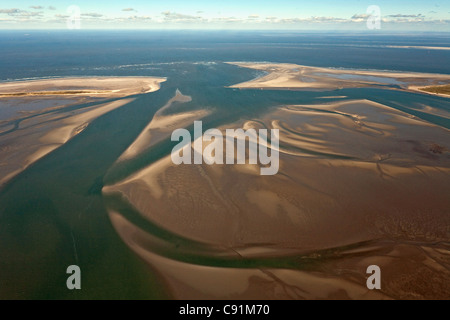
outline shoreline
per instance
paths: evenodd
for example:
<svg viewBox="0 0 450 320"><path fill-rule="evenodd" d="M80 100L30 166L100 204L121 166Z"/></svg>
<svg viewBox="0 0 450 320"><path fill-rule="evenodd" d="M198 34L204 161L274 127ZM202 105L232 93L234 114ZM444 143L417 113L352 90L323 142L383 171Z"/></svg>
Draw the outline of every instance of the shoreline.
<svg viewBox="0 0 450 320"><path fill-rule="evenodd" d="M443 81L450 85L450 75L410 72L371 71L367 70L339 69L306 66L302 65L282 63L267 63L239 62L225 62L228 64L240 67L263 71L267 72L267 75L229 86L227 88L240 89L267 89L274 90L278 89L293 90L299 89L311 91L314 90L321 90L325 91L349 88L380 87L393 86L389 89L395 89L405 91L409 91L413 88L433 87L441 85ZM426 93L430 93L422 90L415 90L415 92ZM450 97L449 95L441 94L436 95L443 97Z"/></svg>
<svg viewBox="0 0 450 320"><path fill-rule="evenodd" d="M53 97L58 96L97 96L122 97L137 94L151 93L160 89L160 84L168 80L167 78L159 77L101 77L95 76L93 77L72 77L45 79L41 79L22 81L0 82L0 98L19 98L39 96L45 97L49 96Z"/></svg>
<svg viewBox="0 0 450 320"><path fill-rule="evenodd" d="M425 89L438 87L440 86L411 86L407 89L415 93L419 93L426 94L433 96L443 97L446 98L450 98L450 94L440 93L435 92L427 91Z"/></svg>
<svg viewBox="0 0 450 320"><path fill-rule="evenodd" d="M91 122L100 117L133 101L133 99L121 99L89 108L83 112L75 114L58 121L53 125L48 124L45 131L41 132L34 130L33 126L22 128L27 134L16 137L19 143L15 143L11 151L6 151L1 154L0 161L6 164L0 168L0 172L3 176L0 180L0 188L7 183L13 178L25 170L34 163L57 149L85 130ZM16 130L5 136L7 142L10 135L16 135ZM0 137L0 144L4 138Z"/></svg>
<svg viewBox="0 0 450 320"><path fill-rule="evenodd" d="M37 161L66 143L74 137L84 131L92 121L108 113L129 103L135 99L130 96L158 91L161 85L168 78L152 77L95 77L81 78L70 77L64 78L0 83L0 101L4 100L4 107L17 109L16 113L21 113L28 103L38 103L44 101L56 101L56 106L27 110L26 117L14 117L2 120L0 132L8 132L0 136L0 143L10 147L3 152L0 157L0 176L0 187L8 183L11 179ZM66 107L93 101L97 102L95 106L65 111ZM21 121L20 130L9 131L12 121ZM68 97L74 101L67 105ZM113 101L101 103L106 99L113 99Z"/></svg>

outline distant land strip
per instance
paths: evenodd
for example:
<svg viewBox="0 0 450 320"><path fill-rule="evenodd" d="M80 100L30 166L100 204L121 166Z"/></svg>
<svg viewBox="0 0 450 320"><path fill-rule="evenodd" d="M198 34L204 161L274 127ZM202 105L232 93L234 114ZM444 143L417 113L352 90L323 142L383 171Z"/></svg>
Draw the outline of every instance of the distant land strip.
<svg viewBox="0 0 450 320"><path fill-rule="evenodd" d="M438 94L450 95L450 85L445 85L443 86L436 86L420 88L421 91Z"/></svg>
<svg viewBox="0 0 450 320"><path fill-rule="evenodd" d="M415 49L432 50L450 50L450 47L446 47L426 46L387 46L385 47L392 48L396 48L403 49L401 48L408 49Z"/></svg>
<svg viewBox="0 0 450 320"><path fill-rule="evenodd" d="M28 92L6 93L0 93L0 97L9 97L30 96L36 96L55 95L68 95L89 94L104 94L114 92L110 90L95 91L83 90L82 91L78 90L70 90L68 91L52 91L32 92Z"/></svg>

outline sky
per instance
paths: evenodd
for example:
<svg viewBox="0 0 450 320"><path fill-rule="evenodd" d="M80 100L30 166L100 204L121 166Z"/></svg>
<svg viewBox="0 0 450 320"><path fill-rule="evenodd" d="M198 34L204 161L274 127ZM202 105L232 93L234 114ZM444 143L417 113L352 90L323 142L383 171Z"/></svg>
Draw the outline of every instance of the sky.
<svg viewBox="0 0 450 320"><path fill-rule="evenodd" d="M450 32L450 0L444 0L326 0L164 0L160 1L148 0L111 1L103 0L60 0L56 1L42 0L33 1L25 0L0 0L0 29L184 29L218 29L275 30L338 30L429 31Z"/></svg>

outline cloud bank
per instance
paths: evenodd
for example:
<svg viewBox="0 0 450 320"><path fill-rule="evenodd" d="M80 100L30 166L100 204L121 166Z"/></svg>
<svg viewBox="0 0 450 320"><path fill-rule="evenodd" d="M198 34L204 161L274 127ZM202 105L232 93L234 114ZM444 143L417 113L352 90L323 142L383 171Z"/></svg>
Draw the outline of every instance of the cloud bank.
<svg viewBox="0 0 450 320"><path fill-rule="evenodd" d="M180 12L168 11L150 14L142 14L133 7L124 8L113 14L94 12L81 12L81 22L87 28L144 28L154 29L170 27L175 28L197 28L201 29L216 28L227 28L258 29L293 29L297 28L312 29L333 29L337 28L346 29L363 29L370 15L356 12L348 17L324 16L296 17L288 17L266 16L255 13L243 17L233 16L212 15L207 16L203 11L196 11L196 14L188 14ZM0 27L5 28L19 26L25 28L29 25L38 28L64 28L68 17L67 11L51 6L34 5L24 9L18 8L0 8ZM397 13L381 16L381 22L390 27L406 25L410 27L431 29L435 26L450 26L450 19L435 19L433 13L429 16L420 13L412 14Z"/></svg>

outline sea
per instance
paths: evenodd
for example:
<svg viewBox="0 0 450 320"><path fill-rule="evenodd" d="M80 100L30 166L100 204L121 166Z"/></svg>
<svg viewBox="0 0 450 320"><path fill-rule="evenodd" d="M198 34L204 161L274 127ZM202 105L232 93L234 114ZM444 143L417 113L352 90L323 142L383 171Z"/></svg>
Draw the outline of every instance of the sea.
<svg viewBox="0 0 450 320"><path fill-rule="evenodd" d="M204 121L204 131L246 117L256 117L272 107L287 104L310 104L324 102L324 98L344 96L353 99L369 99L408 113L450 130L450 119L421 111L424 105L450 112L450 104L446 98L379 88L344 89L325 92L266 90L240 90L227 87L265 75L260 71L241 68L224 63L234 61L287 63L340 69L377 70L450 74L450 50L441 50L409 47L450 47L449 33L350 33L274 31L125 31L53 30L31 31L0 31L0 82L81 76L155 76L168 78L159 91L136 96L136 100L95 120L84 132L27 169L0 190L0 299L159 299L170 298L170 293L161 279L124 244L111 225L101 192L103 185L118 181L168 154L174 145L169 141L161 143L135 161L132 167L116 167L114 163L151 120L153 116L178 90L192 98L192 102L180 105L177 111L210 108L216 111ZM223 261L181 256L176 258L204 265L225 265L237 268L250 266L286 267L287 260ZM82 290L68 291L66 285L68 265L80 265L83 271ZM175 243L190 243L134 215L134 224L145 224L146 231ZM11 114L0 110L0 121L7 121ZM395 88L398 83L387 84Z"/></svg>

